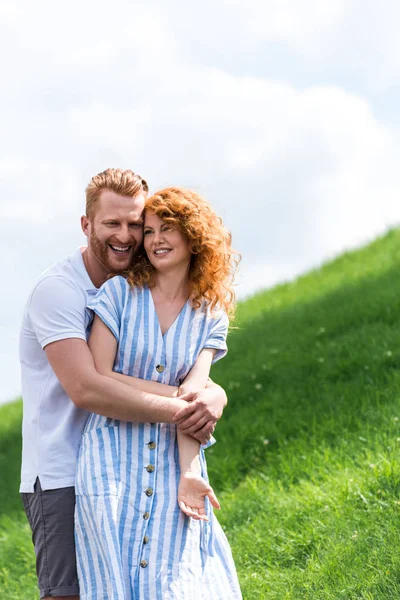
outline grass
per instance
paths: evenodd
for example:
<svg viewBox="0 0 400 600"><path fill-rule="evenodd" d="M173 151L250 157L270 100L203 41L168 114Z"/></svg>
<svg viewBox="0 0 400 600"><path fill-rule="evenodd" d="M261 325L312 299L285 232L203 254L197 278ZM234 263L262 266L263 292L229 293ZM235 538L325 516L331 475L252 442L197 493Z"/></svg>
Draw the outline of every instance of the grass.
<svg viewBox="0 0 400 600"><path fill-rule="evenodd" d="M236 329L230 335L228 357L214 367L213 377L227 389L230 401L217 431L218 444L207 451L210 478L224 509L217 515L231 542L245 600L388 600L400 597L399 513L400 509L400 344L400 232L395 229L366 248L347 254L299 279L255 296L239 305ZM17 493L19 471L20 407L18 403L0 409L0 466L3 480L0 489L0 588L2 599L27 600L37 597L31 543Z"/></svg>
<svg viewBox="0 0 400 600"><path fill-rule="evenodd" d="M22 409L20 401L0 408L0 471L1 475L0 496L0 594L1 600L36 600L38 596L35 569L35 564L29 528L18 492L19 482L21 442L21 425Z"/></svg>

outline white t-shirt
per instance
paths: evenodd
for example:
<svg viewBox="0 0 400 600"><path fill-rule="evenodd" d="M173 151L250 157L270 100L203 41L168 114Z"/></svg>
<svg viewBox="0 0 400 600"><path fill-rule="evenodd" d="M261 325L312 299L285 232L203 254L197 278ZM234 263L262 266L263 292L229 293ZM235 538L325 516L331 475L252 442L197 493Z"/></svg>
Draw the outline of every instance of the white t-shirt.
<svg viewBox="0 0 400 600"><path fill-rule="evenodd" d="M29 296L24 314L20 337L20 356L22 379L23 413L23 442L20 492L33 492L36 478L40 478L42 490L61 488L74 485L77 457L83 429L88 415L86 411L77 408L66 394L49 363L43 348L50 343L64 339L75 338L86 340L92 317L91 311L86 307L97 291L90 279L84 264L82 254L83 248L79 248L73 255L54 265L42 274Z"/></svg>

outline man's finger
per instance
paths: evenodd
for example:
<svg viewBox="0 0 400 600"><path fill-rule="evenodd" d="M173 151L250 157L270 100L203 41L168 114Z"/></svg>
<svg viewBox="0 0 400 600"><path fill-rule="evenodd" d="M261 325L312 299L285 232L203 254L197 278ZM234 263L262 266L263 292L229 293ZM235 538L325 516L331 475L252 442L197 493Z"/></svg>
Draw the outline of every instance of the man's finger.
<svg viewBox="0 0 400 600"><path fill-rule="evenodd" d="M181 421L185 419L196 411L196 406L194 402L190 403L185 407L179 410L173 417L173 421L176 422Z"/></svg>
<svg viewBox="0 0 400 600"><path fill-rule="evenodd" d="M190 435L201 428L210 420L205 417L199 417L193 414L192 416L182 421L178 424L179 430Z"/></svg>
<svg viewBox="0 0 400 600"><path fill-rule="evenodd" d="M189 402L191 402L196 399L197 395L197 392L188 392L188 393L178 396L179 399Z"/></svg>
<svg viewBox="0 0 400 600"><path fill-rule="evenodd" d="M210 423L212 422L207 422L201 429L188 434L189 435L190 435L196 439L202 444L204 444L208 442L215 429L215 424Z"/></svg>

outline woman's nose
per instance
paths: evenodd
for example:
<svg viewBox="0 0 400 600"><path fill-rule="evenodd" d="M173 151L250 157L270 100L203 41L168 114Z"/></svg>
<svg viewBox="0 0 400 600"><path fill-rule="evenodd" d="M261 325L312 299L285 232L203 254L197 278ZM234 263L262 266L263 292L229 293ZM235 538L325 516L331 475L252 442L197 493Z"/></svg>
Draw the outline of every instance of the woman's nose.
<svg viewBox="0 0 400 600"><path fill-rule="evenodd" d="M155 244L159 243L162 239L162 232L158 231L155 231L153 240Z"/></svg>

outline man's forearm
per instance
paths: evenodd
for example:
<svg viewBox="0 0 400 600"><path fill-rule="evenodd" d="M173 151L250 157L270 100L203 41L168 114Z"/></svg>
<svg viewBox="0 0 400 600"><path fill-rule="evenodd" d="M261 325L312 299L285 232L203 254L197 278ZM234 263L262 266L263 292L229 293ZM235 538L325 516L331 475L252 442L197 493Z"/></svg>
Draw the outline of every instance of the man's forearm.
<svg viewBox="0 0 400 600"><path fill-rule="evenodd" d="M149 394L168 397L170 398L176 396L178 391L178 387L165 384L154 381L137 378L112 371L108 373L104 372L103 375L127 385L132 388Z"/></svg>
<svg viewBox="0 0 400 600"><path fill-rule="evenodd" d="M108 417L125 421L148 422L171 422L175 413L188 404L183 400L154 395L133 388L111 378L94 372L87 377L84 382L78 382L71 398L78 407Z"/></svg>

